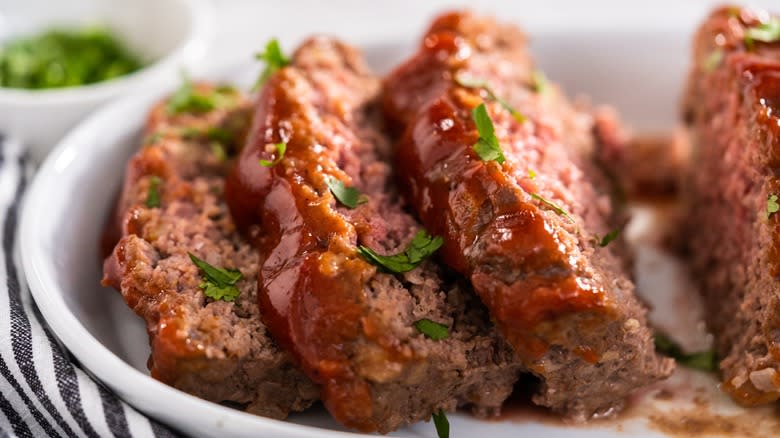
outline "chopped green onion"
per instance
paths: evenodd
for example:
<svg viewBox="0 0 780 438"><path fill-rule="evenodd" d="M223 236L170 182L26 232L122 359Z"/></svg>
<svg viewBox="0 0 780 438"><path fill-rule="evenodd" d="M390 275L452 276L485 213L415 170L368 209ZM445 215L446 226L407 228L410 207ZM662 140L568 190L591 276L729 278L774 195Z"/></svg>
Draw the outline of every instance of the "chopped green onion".
<svg viewBox="0 0 780 438"><path fill-rule="evenodd" d="M437 432L438 438L449 438L450 426L446 414L443 410L439 410L439 413L432 413L432 418Z"/></svg>

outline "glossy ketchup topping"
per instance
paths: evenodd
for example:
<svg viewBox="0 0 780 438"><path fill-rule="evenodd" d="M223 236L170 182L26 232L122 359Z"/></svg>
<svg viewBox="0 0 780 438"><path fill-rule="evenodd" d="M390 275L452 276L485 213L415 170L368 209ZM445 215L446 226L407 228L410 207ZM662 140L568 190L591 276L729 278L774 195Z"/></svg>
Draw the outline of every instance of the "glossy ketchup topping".
<svg viewBox="0 0 780 438"><path fill-rule="evenodd" d="M471 56L478 48L452 30L459 25L459 14L445 16L436 22L417 55L393 73L386 83L385 111L394 122L405 129L397 148L397 169L402 186L425 226L434 233L446 237L440 255L448 265L470 278L477 292L490 311L493 319L518 352L527 360L539 359L557 338L562 327L555 322L569 315L589 313L604 315L608 302L603 290L582 273L570 244L564 241L562 233L546 221L537 203L519 185L512 172L513 166L524 166L524 163L512 163L511 153L503 166L494 161L482 161L471 148L479 137L470 112L484 97L479 91L458 86L454 78L462 72L469 72ZM498 126L503 123L518 123L510 118L492 117L498 132L512 132L513 126ZM590 362L597 360L599 353L585 345L578 350ZM503 109L494 102L485 102L492 116Z"/></svg>
<svg viewBox="0 0 780 438"><path fill-rule="evenodd" d="M332 87L348 88L350 77L318 65L316 75L294 63L274 75L264 87L258 104L249 140L226 183L226 197L236 224L251 235L252 225L259 224L263 231L253 238L259 251L261 263L258 299L264 321L276 341L294 356L306 374L322 387L321 398L336 419L349 427L365 431L376 430L370 386L355 370L353 357L357 346L373 348L374 357L388 367L410 360L412 353L390 338L379 319L367 311L364 295L367 281L376 274L376 269L357 255L356 246L360 231L365 225L336 212L334 199L328 189L326 178L330 176L350 181L337 164L339 150L357 139L350 133L352 114L361 102L353 97L339 97ZM260 166L259 159L274 159L272 144L286 142L286 152L283 159L272 167Z"/></svg>

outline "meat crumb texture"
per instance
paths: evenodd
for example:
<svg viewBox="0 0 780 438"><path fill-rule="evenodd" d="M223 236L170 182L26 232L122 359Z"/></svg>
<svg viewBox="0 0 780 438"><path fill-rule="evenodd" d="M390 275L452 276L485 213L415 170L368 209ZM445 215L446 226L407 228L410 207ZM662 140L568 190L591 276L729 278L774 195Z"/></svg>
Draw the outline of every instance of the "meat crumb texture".
<svg viewBox="0 0 780 438"><path fill-rule="evenodd" d="M291 412L308 408L318 398L318 388L293 365L289 355L278 348L269 335L260 317L256 299L257 253L236 231L223 197L224 177L230 163L225 150L239 142L250 116L249 102L235 91L231 105L201 114L171 114L167 100L156 104L149 116L141 149L130 159L121 196L107 228L119 240L104 265L104 283L119 290L129 307L145 320L151 347L149 366L153 377L179 389L210 401L243 407L249 412L274 418L284 418ZM189 252L215 267L240 270L242 278L236 285L241 294L232 302L207 298L200 287L205 278L189 258ZM217 144L206 133L216 131L229 133L235 139ZM212 85L197 84L197 91L205 94L214 90ZM151 207L150 197L159 197L159 206Z"/></svg>
<svg viewBox="0 0 780 438"><path fill-rule="evenodd" d="M693 67L690 71L683 109L687 132L692 147L690 168L682 180L685 219L680 235L686 238L679 243L688 256L694 277L699 280L706 307L707 324L714 334L723 380L722 388L736 401L749 406L770 403L780 398L780 289L780 217L773 206L774 196L780 196L778 165L780 161L780 43L755 40L750 37L751 31L771 19L768 14L735 7L724 7L714 12L697 31L693 47Z"/></svg>

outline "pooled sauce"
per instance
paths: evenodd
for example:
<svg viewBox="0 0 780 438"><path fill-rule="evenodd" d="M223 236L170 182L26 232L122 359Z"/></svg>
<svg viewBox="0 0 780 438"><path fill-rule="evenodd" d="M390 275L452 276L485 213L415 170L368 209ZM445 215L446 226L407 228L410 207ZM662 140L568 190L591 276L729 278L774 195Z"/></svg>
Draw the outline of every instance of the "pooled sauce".
<svg viewBox="0 0 780 438"><path fill-rule="evenodd" d="M434 24L418 54L389 78L389 92L385 104L388 113L399 123L408 125L397 150L396 161L401 183L427 229L445 240L439 256L450 266L469 278L500 329L520 354L530 360L541 358L558 334L555 328L542 329L546 322L554 322L569 315L590 312L603 315L609 312L609 305L603 289L583 277L559 231L549 224L528 194L518 189L510 172L496 162L481 160L470 148L479 139L470 111L483 100L471 90L458 86L453 78L460 72L468 69L470 57L475 49L469 42L449 30L458 16L445 16ZM601 352L589 350L588 357L597 359ZM496 123L519 123L515 120L499 119ZM421 99L425 99L418 110L414 108Z"/></svg>

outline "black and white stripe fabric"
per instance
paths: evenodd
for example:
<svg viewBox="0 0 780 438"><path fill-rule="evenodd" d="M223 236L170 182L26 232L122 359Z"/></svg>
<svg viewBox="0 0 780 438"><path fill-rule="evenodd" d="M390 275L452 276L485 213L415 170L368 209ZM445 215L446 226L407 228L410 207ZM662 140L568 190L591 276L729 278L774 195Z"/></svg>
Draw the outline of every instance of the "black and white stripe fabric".
<svg viewBox="0 0 780 438"><path fill-rule="evenodd" d="M18 142L0 137L0 274L0 437L175 437L174 433L139 413L85 373L72 359L45 325L30 295L21 269L16 238L21 199L32 172L22 145Z"/></svg>

